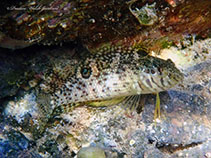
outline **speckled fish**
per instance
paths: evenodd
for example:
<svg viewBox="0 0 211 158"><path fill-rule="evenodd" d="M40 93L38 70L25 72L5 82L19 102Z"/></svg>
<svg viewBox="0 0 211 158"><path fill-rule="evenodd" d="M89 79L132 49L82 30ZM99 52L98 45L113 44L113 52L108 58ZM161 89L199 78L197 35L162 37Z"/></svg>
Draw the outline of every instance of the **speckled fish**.
<svg viewBox="0 0 211 158"><path fill-rule="evenodd" d="M134 100L136 95L152 93L156 93L167 90L172 87L183 79L183 74L176 68L174 63L170 60L163 60L149 55L145 52L140 50L128 49L119 48L105 48L94 54L89 53L86 57L76 64L73 74L64 78L60 78L59 85L57 85L54 77L54 85L51 87L54 87L54 92L51 97L52 99L52 103L57 105L57 106L70 104L71 105L78 103L83 103L87 105L100 106L125 101L127 102L132 99Z"/></svg>

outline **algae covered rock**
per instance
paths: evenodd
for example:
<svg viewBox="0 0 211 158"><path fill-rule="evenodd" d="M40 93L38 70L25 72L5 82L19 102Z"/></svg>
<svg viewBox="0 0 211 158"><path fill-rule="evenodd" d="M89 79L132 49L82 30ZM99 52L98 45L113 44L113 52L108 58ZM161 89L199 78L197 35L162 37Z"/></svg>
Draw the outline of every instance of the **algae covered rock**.
<svg viewBox="0 0 211 158"><path fill-rule="evenodd" d="M181 1L177 0L152 0L148 1L130 0L109 0L105 1L81 0L70 1L66 0L50 0L46 1L40 0L29 1L26 0L21 2L23 3L14 2L14 5L5 5L7 8L4 15L1 16L0 25L0 46L13 49L18 49L39 43L45 45L53 45L63 43L67 41L73 41L78 39L91 48L94 49L106 43L119 43L132 46L141 44L159 50L162 44L160 46L160 40L166 39L166 43L176 43L182 38L184 34L196 34L206 38L209 36L210 22L211 17L210 8L211 2L207 0L202 1L198 0L185 0Z"/></svg>

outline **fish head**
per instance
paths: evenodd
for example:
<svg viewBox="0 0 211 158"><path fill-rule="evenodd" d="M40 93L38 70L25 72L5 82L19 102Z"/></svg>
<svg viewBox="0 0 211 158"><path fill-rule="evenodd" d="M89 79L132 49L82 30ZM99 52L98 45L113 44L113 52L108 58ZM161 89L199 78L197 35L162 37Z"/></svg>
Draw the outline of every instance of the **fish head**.
<svg viewBox="0 0 211 158"><path fill-rule="evenodd" d="M142 89L145 89L145 93L154 93L167 90L172 87L174 86L183 80L183 74L175 65L170 59L166 60L161 59L150 56L146 57L148 58L142 59L140 61L140 80L139 82L140 86L145 87Z"/></svg>

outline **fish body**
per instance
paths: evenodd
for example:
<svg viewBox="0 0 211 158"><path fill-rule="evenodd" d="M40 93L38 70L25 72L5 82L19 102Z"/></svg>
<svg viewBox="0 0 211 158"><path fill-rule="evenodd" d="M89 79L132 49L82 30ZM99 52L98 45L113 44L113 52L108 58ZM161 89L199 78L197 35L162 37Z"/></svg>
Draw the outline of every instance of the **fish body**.
<svg viewBox="0 0 211 158"><path fill-rule="evenodd" d="M139 50L128 49L118 48L112 48L108 49L103 49L97 53L93 54L89 53L86 57L76 64L72 74L64 78L60 79L60 85L54 85L54 92L51 97L52 97L52 102L58 106L65 104L80 103L87 103L104 101L113 99L122 100L122 98L139 94L158 93L158 92L167 90L172 87L183 79L183 74L176 68L174 63L170 60L165 60L150 56L146 52Z"/></svg>

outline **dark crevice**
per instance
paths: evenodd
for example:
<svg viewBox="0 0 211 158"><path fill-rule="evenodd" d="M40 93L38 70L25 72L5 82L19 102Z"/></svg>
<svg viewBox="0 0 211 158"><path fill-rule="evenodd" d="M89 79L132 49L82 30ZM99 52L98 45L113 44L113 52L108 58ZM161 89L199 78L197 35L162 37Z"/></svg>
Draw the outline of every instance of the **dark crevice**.
<svg viewBox="0 0 211 158"><path fill-rule="evenodd" d="M171 154L175 152L180 151L191 148L195 147L202 144L204 142L192 142L192 143L184 145L182 144L178 144L176 147L174 144L164 145L157 145L156 143L156 146L160 151Z"/></svg>

